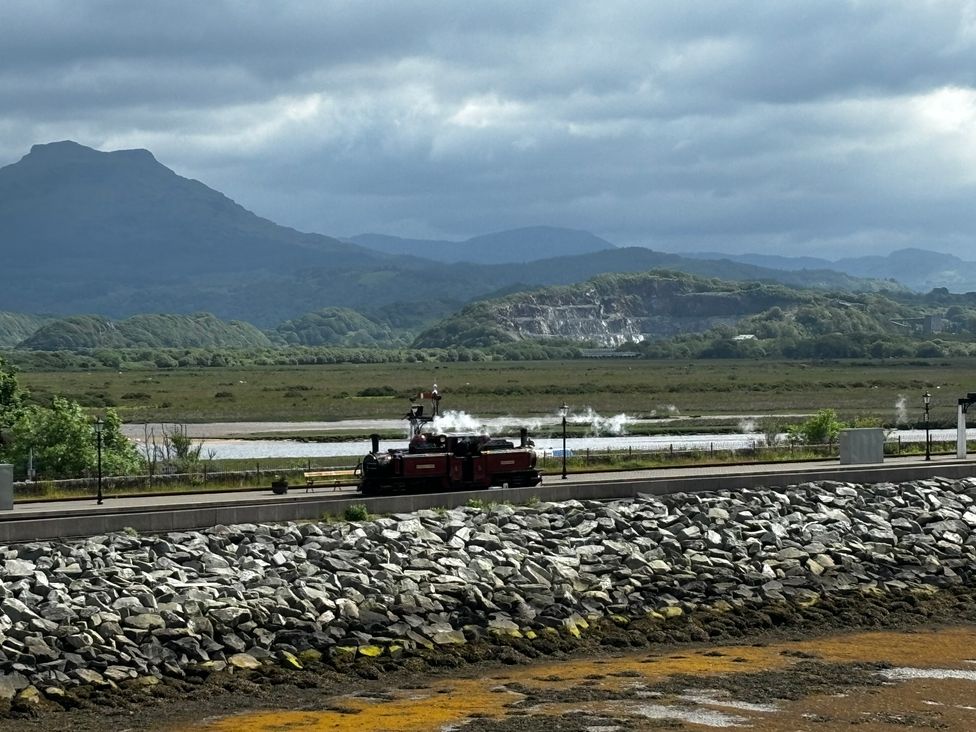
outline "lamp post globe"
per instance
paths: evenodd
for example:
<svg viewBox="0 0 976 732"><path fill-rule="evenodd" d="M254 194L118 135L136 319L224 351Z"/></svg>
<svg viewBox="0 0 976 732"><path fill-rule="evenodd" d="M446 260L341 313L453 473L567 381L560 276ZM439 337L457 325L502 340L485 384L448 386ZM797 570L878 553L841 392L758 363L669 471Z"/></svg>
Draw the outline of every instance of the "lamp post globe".
<svg viewBox="0 0 976 732"><path fill-rule="evenodd" d="M929 410L931 399L931 394L927 392L923 394L924 415L925 429L925 460L930 462L931 456L930 441Z"/></svg>
<svg viewBox="0 0 976 732"><path fill-rule="evenodd" d="M103 502L102 481L102 429L104 424L101 417L97 417L94 423L94 429L96 441L97 463L97 504L101 506Z"/></svg>
<svg viewBox="0 0 976 732"><path fill-rule="evenodd" d="M567 448L566 444L567 438L567 417L569 409L568 405L564 403L560 409L562 429L562 479L567 479Z"/></svg>

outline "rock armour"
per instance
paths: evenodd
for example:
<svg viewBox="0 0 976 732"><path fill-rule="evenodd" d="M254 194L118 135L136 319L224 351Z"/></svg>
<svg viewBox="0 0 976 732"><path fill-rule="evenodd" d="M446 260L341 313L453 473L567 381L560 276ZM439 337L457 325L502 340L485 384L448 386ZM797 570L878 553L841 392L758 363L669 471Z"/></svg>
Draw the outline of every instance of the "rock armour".
<svg viewBox="0 0 976 732"><path fill-rule="evenodd" d="M216 670L255 669L266 663L300 669L303 652L338 657L397 655L416 649L445 648L490 635L529 638L552 632L579 637L594 619L673 618L699 610L722 612L787 602L803 606L841 592L926 592L972 582L976 558L976 480L934 479L898 484L859 485L826 481L773 489L650 497L610 502L562 502L398 514L362 522L219 526L206 530L144 537L123 532L74 541L32 543L0 548L0 700L41 690L52 700L76 684L103 687L183 676L191 665Z"/></svg>

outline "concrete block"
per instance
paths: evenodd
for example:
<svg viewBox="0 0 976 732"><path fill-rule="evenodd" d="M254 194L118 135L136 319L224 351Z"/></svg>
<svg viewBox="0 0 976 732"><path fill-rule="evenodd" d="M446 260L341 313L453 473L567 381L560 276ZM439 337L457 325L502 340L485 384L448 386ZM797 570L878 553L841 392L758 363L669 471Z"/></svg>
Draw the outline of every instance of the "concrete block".
<svg viewBox="0 0 976 732"><path fill-rule="evenodd" d="M0 464L0 510L13 510L13 466L9 464Z"/></svg>
<svg viewBox="0 0 976 732"><path fill-rule="evenodd" d="M884 458L884 430L880 428L855 428L841 430L839 440L841 464L858 464L881 463Z"/></svg>

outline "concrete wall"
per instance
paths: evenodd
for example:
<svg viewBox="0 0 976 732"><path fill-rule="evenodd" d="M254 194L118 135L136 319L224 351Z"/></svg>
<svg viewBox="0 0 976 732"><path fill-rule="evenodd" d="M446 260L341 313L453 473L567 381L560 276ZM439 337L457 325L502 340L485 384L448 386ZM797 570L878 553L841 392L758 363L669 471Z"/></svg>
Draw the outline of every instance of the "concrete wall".
<svg viewBox="0 0 976 732"><path fill-rule="evenodd" d="M13 467L9 464L0 464L0 511L8 511L13 509Z"/></svg>
<svg viewBox="0 0 976 732"><path fill-rule="evenodd" d="M665 475L641 480L611 478L597 482L566 482L549 478L545 484L531 488L515 488L457 493L445 493L368 498L358 497L332 498L303 494L245 504L232 503L203 505L180 508L158 508L149 506L124 512L112 511L111 506L65 509L48 513L17 514L16 510L0 514L0 544L64 537L88 536L130 528L145 534L240 523L269 523L308 519L321 519L325 514L341 517L348 506L364 503L371 514L406 513L425 508L465 506L470 500L522 503L535 499L549 501L626 498L640 494L661 495L678 492L698 492L724 489L731 490L826 480L863 483L908 481L937 476L955 479L976 476L976 463L941 464L920 463L902 466L827 468L816 471L722 475L670 478Z"/></svg>
<svg viewBox="0 0 976 732"><path fill-rule="evenodd" d="M840 463L844 465L881 463L884 459L884 431L880 428L857 428L841 430L839 438Z"/></svg>

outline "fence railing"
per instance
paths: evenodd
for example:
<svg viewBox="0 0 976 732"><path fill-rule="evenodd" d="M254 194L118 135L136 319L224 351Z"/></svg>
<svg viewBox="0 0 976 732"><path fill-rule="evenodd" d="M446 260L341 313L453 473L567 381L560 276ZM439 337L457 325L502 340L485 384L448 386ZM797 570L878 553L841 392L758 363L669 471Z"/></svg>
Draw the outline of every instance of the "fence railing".
<svg viewBox="0 0 976 732"><path fill-rule="evenodd" d="M748 446L733 448L713 443L691 447L672 444L662 449L651 450L628 447L620 449L600 449L588 448L567 452L566 462L568 471L618 465L623 469L688 463L769 462L805 459L830 459L839 457L838 444L808 445L786 444L767 446L757 441ZM317 468L310 460L301 468L262 467L260 460L256 460L254 470L216 470L209 462L202 463L199 469L191 472L128 476L102 476L104 494L168 492L180 491L188 493L223 489L270 487L272 480L283 478L296 485L304 484L303 472ZM13 484L17 500L51 497L86 497L94 494L97 488L97 477L87 477L73 479L18 481ZM898 438L884 442L884 455L920 454L924 452L924 443L902 441ZM548 450L539 453L538 467L548 473L561 469L563 459L560 450ZM933 454L955 451L955 442L931 442L930 449ZM353 469L355 465L339 465L332 462L320 469Z"/></svg>
<svg viewBox="0 0 976 732"><path fill-rule="evenodd" d="M103 476L102 481L103 493L108 495L134 491L143 494L155 492L169 492L178 487L184 492L191 493L195 490L202 492L222 487L228 489L241 488L270 487L271 481L281 478L297 484L304 482L303 473L316 467L310 463L301 468L261 467L260 461L256 461L254 470L215 470L208 464L202 464L199 470L187 472L149 475ZM49 497L53 494L70 498L74 496L83 497L94 494L98 483L97 476L84 478L28 481L15 481L14 486L15 497L20 500ZM330 464L327 469L353 469L355 465L339 466Z"/></svg>
<svg viewBox="0 0 976 732"><path fill-rule="evenodd" d="M749 445L741 447L734 447L713 443L683 446L679 443L656 449L637 449L629 447L621 449L605 448L601 449L589 448L567 451L567 467L585 468L592 465L644 463L657 465L671 462L680 463L692 461L741 462L747 461L766 462L784 461L800 459L824 459L839 458L839 443L821 444L793 444L787 443L769 446L756 441ZM890 456L924 453L924 442L903 442L900 437L884 442L884 454ZM561 449L543 451L540 455L539 465L548 469L562 465ZM955 442L930 442L930 451L935 454L955 450Z"/></svg>

